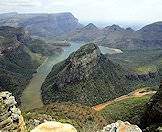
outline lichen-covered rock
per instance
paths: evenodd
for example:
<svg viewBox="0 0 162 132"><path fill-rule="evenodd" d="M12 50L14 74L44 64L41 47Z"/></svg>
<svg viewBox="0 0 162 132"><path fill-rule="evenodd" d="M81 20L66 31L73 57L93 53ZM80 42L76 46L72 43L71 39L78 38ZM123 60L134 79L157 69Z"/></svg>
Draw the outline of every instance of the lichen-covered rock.
<svg viewBox="0 0 162 132"><path fill-rule="evenodd" d="M142 132L142 130L136 125L132 125L128 122L124 122L119 120L120 121L115 122L117 123L113 123L109 125L107 125L106 128L105 126L101 132Z"/></svg>
<svg viewBox="0 0 162 132"><path fill-rule="evenodd" d="M22 116L21 115L21 111L15 106L17 103L11 93L7 92L1 92L0 95L0 132L25 132L25 124Z"/></svg>
<svg viewBox="0 0 162 132"><path fill-rule="evenodd" d="M59 122L52 121L50 122L46 122L41 124L32 130L31 132L77 132L77 131L72 125L68 124L61 123Z"/></svg>

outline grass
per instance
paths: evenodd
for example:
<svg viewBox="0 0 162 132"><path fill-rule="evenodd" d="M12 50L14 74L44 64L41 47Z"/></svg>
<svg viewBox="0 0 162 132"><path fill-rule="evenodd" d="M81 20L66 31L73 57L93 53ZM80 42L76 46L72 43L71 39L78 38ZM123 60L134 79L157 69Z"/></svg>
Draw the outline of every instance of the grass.
<svg viewBox="0 0 162 132"><path fill-rule="evenodd" d="M131 97L127 99L124 99L120 101L115 102L109 105L102 110L98 112L105 118L105 120L109 123L116 122L117 120L128 121L131 123L135 124L139 124L140 120L138 119L140 119L140 115L144 112L145 108L145 105L149 100L151 96L149 95L144 95L146 96L138 97Z"/></svg>
<svg viewBox="0 0 162 132"><path fill-rule="evenodd" d="M38 53L34 53L30 51L32 50L30 50L26 47L24 47L26 52L30 55L32 61L38 64L39 65L43 63L46 57L45 57Z"/></svg>
<svg viewBox="0 0 162 132"><path fill-rule="evenodd" d="M150 65L152 66L148 65L146 66L142 66L136 67L133 69L135 73L140 74L145 74L157 72L157 67L154 65Z"/></svg>
<svg viewBox="0 0 162 132"><path fill-rule="evenodd" d="M96 111L89 107L78 104L73 104L69 102L64 102L60 103L54 103L50 105L47 105L41 108L32 110L25 112L22 113L26 123L28 129L32 128L31 120L37 119L38 120L43 120L45 119L51 121L49 120L54 119L57 121L64 123L69 123L73 125L78 131L79 132L89 132L87 131L91 128L92 131L90 132L93 132L93 128L98 129L104 128L102 127L106 125L106 123L102 116L99 115ZM94 130L94 132L98 131L96 130Z"/></svg>

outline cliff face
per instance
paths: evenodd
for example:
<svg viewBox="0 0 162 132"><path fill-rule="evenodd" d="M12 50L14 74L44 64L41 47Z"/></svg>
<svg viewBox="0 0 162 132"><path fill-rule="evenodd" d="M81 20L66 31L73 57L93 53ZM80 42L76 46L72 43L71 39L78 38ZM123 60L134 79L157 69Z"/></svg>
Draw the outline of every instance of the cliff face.
<svg viewBox="0 0 162 132"><path fill-rule="evenodd" d="M16 13L8 14L2 14L0 15L2 19L0 19L0 26L10 26L19 27L17 26L23 27L31 33L32 35L41 37L58 36L68 33L77 29L81 27L81 25L78 21L72 14L67 12L67 13L46 14L20 14Z"/></svg>
<svg viewBox="0 0 162 132"><path fill-rule="evenodd" d="M0 51L1 57L4 53L9 52L15 50L23 44L25 45L26 44L31 41L31 39L28 33L26 32L21 28L16 28L5 26L4 27L0 27Z"/></svg>
<svg viewBox="0 0 162 132"><path fill-rule="evenodd" d="M162 81L159 88L159 89L155 95L153 95L149 102L146 105L146 109L145 113L142 118L141 123L142 127L146 128L147 127L151 130L149 131L153 130L151 128L150 126L155 126L153 127L152 127L154 130L160 126L161 126L162 122Z"/></svg>
<svg viewBox="0 0 162 132"><path fill-rule="evenodd" d="M21 132L25 132L25 124L23 118L21 114L21 111L15 106L16 104L15 98L10 94L12 93L6 92L1 92L0 95L0 131L5 132L14 132L12 131Z"/></svg>
<svg viewBox="0 0 162 132"><path fill-rule="evenodd" d="M16 97L16 101L20 104L20 100L19 99L22 92L27 83L32 76L33 73L36 72L36 68L40 65L39 64L36 60L33 60L31 55L28 51L26 45L27 47L29 42L30 44L31 39L29 35L21 28L16 28L10 27L6 26L8 27L0 27L0 91L10 91Z"/></svg>
<svg viewBox="0 0 162 132"><path fill-rule="evenodd" d="M153 78L154 80L156 78L158 82L159 78L159 74L156 70L156 72L151 72L144 74L130 73L126 75L127 78L131 80L137 80L148 81L148 80Z"/></svg>
<svg viewBox="0 0 162 132"><path fill-rule="evenodd" d="M124 87L127 83L124 70L118 65L113 64L110 60L103 55L99 49L95 44L88 44L83 46L82 46L79 50L73 53L64 61L54 66L51 72L46 79L42 87L42 95L44 103L48 103L58 101L68 101L80 103L88 105L92 105L96 104L101 103L114 98L127 93L131 91L131 88Z"/></svg>

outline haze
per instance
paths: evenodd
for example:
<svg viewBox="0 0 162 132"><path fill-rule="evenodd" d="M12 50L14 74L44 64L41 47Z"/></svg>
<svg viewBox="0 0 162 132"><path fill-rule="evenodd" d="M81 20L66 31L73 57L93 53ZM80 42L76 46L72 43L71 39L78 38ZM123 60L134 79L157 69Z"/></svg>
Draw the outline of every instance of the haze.
<svg viewBox="0 0 162 132"><path fill-rule="evenodd" d="M9 12L30 13L49 13L66 12L70 12L74 14L81 22L94 22L102 24L107 23L123 23L127 24L131 23L146 24L157 21L161 21L162 19L162 1L160 0L31 0L1 0L0 3L0 13Z"/></svg>

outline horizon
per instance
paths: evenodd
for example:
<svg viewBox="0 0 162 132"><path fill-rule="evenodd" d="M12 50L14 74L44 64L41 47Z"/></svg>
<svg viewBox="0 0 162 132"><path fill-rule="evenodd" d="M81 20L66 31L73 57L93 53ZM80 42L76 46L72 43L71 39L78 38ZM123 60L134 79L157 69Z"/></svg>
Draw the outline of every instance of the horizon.
<svg viewBox="0 0 162 132"><path fill-rule="evenodd" d="M162 1L160 0L120 0L122 1L114 0L85 0L87 1L79 0L70 0L72 1L68 2L65 0L32 0L34 1L26 0L2 0L4 1L0 1L0 13L18 12L19 13L55 13L66 12L70 12L82 23L88 23L92 22L96 25L101 26L107 24L117 24L123 27L129 27L129 24L132 28L134 26L141 27L148 24L159 21L162 21Z"/></svg>
<svg viewBox="0 0 162 132"><path fill-rule="evenodd" d="M79 20L73 13L69 12L59 12L55 13L39 12L40 13L34 12L24 12L26 13L18 12L0 12L0 15L7 14L21 14L19 15L24 14L58 14L67 13L71 13L81 24L85 26L89 24L89 23L93 23L95 25L99 28L103 28L107 26L111 26L115 24L115 25L119 25L120 27L125 28L125 29L130 27L131 28L135 30L138 30L142 28L147 25L157 22L158 22L160 21L156 21L151 23L147 22L149 23L132 23L128 21L129 22L106 22L94 21L90 21L86 20L88 21L83 21Z"/></svg>

